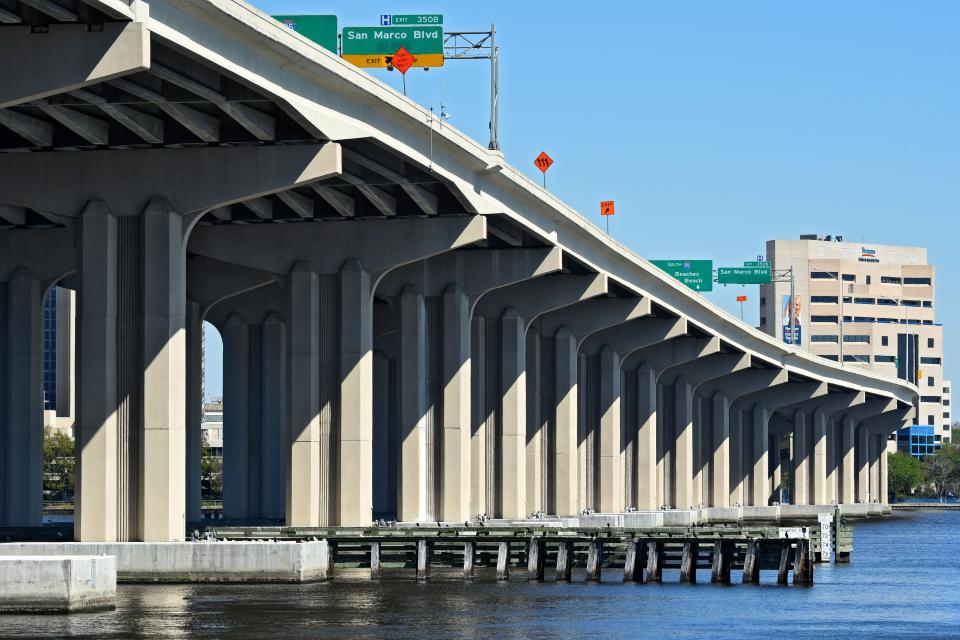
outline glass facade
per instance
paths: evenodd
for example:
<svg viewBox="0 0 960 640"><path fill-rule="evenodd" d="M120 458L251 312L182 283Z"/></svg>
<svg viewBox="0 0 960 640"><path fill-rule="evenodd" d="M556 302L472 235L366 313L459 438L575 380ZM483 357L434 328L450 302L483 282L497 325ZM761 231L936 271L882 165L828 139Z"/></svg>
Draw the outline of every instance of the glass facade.
<svg viewBox="0 0 960 640"><path fill-rule="evenodd" d="M936 435L934 425L916 425L897 430L897 451L908 454L918 459L922 459L938 451L941 447L940 436Z"/></svg>
<svg viewBox="0 0 960 640"><path fill-rule="evenodd" d="M43 384L44 410L57 410L57 299L58 287L52 287L46 297L43 306Z"/></svg>

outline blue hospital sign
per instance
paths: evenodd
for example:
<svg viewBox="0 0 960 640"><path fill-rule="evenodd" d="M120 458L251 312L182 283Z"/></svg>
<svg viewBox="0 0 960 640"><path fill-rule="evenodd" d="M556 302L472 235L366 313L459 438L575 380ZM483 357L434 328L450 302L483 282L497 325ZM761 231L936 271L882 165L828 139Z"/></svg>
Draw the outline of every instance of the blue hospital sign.
<svg viewBox="0 0 960 640"><path fill-rule="evenodd" d="M380 18L381 20L380 26L392 26L392 16L389 14L381 14Z"/></svg>

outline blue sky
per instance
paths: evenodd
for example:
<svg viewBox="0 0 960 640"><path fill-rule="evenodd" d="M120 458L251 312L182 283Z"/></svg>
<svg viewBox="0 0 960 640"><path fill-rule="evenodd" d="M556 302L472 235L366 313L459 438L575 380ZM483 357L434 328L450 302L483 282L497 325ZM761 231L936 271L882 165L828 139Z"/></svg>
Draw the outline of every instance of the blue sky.
<svg viewBox="0 0 960 640"><path fill-rule="evenodd" d="M508 162L540 179L531 160L544 149L556 160L547 177L549 189L586 215L597 217L599 199L616 199L617 214L611 221L611 234L647 258L701 258L734 266L763 252L767 238L795 238L802 233L840 234L853 241L927 246L938 276L938 319L948 327L945 339L947 377L960 350L949 329L960 316L960 300L949 297L960 276L954 248L960 188L960 3L946 1L740 2L498 2L416 3L355 0L339 3L304 0L261 0L253 3L271 13L338 14L340 26L374 26L382 13L443 13L446 31L484 30L495 22L501 53L501 145ZM452 124L483 142L487 140L489 69L484 61L449 61L444 68L408 72L408 95L424 105L439 107L441 80ZM747 293L746 319L757 322L757 287L720 287L709 299L736 313L735 295ZM372 69L374 75L399 89L400 73ZM218 389L219 379L210 378L207 391Z"/></svg>

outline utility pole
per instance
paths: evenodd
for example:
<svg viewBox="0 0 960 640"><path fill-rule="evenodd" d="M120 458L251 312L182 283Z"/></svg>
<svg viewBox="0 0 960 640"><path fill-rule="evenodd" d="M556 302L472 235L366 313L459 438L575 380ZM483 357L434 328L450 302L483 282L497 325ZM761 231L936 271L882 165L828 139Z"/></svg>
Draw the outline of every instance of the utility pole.
<svg viewBox="0 0 960 640"><path fill-rule="evenodd" d="M500 150L499 137L499 51L495 39L496 35L495 24L491 24L490 31L462 32L444 32L444 60L465 60L486 59L490 60L490 114L489 129L490 137L488 148L492 150Z"/></svg>

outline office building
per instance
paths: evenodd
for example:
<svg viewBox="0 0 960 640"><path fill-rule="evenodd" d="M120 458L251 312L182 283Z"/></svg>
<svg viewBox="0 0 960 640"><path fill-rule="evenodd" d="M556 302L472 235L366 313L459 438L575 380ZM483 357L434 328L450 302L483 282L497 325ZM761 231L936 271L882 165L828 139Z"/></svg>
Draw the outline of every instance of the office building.
<svg viewBox="0 0 960 640"><path fill-rule="evenodd" d="M75 359L76 291L59 287L52 287L44 298L42 337L44 426L65 432L72 437L75 409Z"/></svg>

